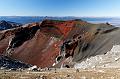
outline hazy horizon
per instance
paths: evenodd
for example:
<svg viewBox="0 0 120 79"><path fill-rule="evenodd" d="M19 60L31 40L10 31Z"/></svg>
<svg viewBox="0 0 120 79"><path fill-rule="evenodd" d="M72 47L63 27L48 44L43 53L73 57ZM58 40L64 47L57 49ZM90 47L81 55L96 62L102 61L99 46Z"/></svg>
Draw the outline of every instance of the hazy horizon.
<svg viewBox="0 0 120 79"><path fill-rule="evenodd" d="M61 16L57 16L51 15L53 16L41 15L0 15L0 17L69 17L82 18L120 18L120 16L66 16L68 15Z"/></svg>

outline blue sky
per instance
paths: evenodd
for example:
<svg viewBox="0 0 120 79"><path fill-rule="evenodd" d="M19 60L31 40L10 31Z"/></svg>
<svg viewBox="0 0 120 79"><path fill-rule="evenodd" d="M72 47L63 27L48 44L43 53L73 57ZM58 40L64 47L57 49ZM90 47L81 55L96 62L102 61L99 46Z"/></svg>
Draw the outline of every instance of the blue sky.
<svg viewBox="0 0 120 79"><path fill-rule="evenodd" d="M98 17L103 16L116 16L114 17L119 16L120 18L120 0L0 0L0 16L94 16Z"/></svg>

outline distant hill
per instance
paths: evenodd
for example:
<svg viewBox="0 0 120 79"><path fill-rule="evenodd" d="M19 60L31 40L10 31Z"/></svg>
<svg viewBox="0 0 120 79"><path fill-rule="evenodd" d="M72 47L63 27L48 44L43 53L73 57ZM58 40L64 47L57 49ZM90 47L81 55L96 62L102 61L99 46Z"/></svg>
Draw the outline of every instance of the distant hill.
<svg viewBox="0 0 120 79"><path fill-rule="evenodd" d="M13 22L2 20L0 22L0 30L4 30L14 28L22 26L22 24Z"/></svg>

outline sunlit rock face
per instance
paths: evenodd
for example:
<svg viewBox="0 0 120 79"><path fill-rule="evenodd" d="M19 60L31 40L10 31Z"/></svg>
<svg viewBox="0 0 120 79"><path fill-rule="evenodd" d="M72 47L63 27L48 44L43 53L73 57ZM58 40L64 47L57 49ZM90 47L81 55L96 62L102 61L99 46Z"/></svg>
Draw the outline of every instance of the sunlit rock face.
<svg viewBox="0 0 120 79"><path fill-rule="evenodd" d="M92 57L88 58L80 63L77 63L73 66L76 68L120 68L120 45L113 45L112 49L109 51L104 55L99 55Z"/></svg>

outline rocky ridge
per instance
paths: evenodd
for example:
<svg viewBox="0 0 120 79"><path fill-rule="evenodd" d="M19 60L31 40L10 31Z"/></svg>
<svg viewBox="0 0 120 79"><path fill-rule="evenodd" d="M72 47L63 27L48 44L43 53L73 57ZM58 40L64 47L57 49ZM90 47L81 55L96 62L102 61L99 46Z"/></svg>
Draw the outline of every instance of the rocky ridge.
<svg viewBox="0 0 120 79"><path fill-rule="evenodd" d="M45 20L41 22L37 23L32 23L21 26L14 29L12 29L0 31L0 54L4 56L10 57L10 58L19 60L29 64L35 65L42 68L49 67L66 67L71 68L69 67L74 67L75 63L79 63L90 57L98 55L104 55L111 49L113 45L118 44L120 43L119 38L120 38L119 35L120 30L119 27L116 27L107 23L105 24L95 24L89 23L85 21L78 19L76 20L70 20L66 21L56 20Z"/></svg>

